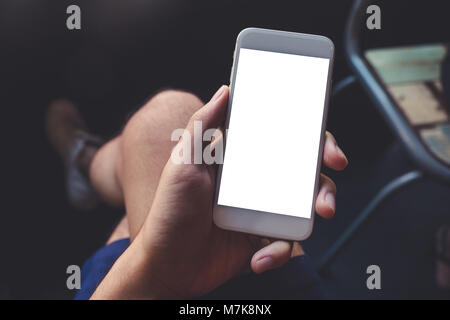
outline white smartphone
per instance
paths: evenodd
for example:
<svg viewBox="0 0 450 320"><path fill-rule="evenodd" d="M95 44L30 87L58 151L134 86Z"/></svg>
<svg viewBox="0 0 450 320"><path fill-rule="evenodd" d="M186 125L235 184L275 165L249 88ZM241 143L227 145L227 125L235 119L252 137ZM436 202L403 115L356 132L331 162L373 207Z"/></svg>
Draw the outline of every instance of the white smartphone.
<svg viewBox="0 0 450 320"><path fill-rule="evenodd" d="M247 28L238 34L230 83L230 95L227 119L225 125L224 155L223 164L219 166L213 216L215 224L220 228L280 239L305 240L312 232L323 148L323 143L334 53L334 46L331 40L322 36L253 28Z"/></svg>

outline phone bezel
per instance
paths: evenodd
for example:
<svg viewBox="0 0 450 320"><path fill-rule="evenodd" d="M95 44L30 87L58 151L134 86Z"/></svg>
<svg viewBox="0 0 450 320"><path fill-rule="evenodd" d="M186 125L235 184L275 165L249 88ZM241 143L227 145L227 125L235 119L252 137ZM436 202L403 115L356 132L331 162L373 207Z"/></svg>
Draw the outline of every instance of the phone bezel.
<svg viewBox="0 0 450 320"><path fill-rule="evenodd" d="M315 200L317 195L322 158L325 129L328 107L334 56L334 43L328 38L323 36L281 31L256 28L246 28L240 32L237 38L230 81L230 95L227 115L224 129L228 128L234 91L236 72L239 61L239 53L241 48L269 51L330 59L323 113L320 144L317 162L314 194L311 204L311 218L304 218L286 215L220 205L217 204L223 165L219 165L216 182L216 190L214 202L213 217L214 222L219 228L274 238L299 241L308 238L312 231L315 213ZM226 140L224 136L224 154L226 151Z"/></svg>

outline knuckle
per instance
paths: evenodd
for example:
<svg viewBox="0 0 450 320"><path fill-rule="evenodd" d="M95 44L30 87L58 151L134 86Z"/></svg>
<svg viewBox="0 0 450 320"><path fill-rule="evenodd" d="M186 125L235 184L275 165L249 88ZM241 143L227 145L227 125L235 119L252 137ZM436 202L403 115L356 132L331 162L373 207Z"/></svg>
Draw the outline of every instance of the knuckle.
<svg viewBox="0 0 450 320"><path fill-rule="evenodd" d="M180 164L175 166L172 177L176 183L181 183L190 189L188 190L193 190L202 189L209 190L213 187L212 182L209 175L206 171L201 169L198 165L186 164Z"/></svg>
<svg viewBox="0 0 450 320"><path fill-rule="evenodd" d="M170 89L171 90L165 90L158 93L146 104L150 106L154 105L163 106L169 108L182 108L188 111L194 112L203 105L203 102L194 94L186 91Z"/></svg>

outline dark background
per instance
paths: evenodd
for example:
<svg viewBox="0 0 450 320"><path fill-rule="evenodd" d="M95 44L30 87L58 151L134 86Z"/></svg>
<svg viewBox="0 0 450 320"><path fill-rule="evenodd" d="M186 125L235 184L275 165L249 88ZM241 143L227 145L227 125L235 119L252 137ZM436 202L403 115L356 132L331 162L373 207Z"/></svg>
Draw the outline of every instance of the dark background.
<svg viewBox="0 0 450 320"><path fill-rule="evenodd" d="M63 97L71 99L78 104L92 131L107 138L117 133L128 115L154 92L165 87L188 89L206 100L222 83L228 84L236 35L241 29L251 26L325 35L333 40L336 46L334 82L350 74L343 51L342 36L351 1L219 0L91 0L87 1L39 0L0 0L0 97L2 140L2 186L0 249L0 298L70 298L75 294L66 288L66 267L71 264L81 265L104 242L122 212L102 207L90 213L78 212L69 206L66 199L62 164L46 140L43 126L46 107L53 98ZM436 228L450 220L450 188L428 180L403 191L377 213L336 261L325 280L332 298L449 298L449 293L436 288L434 284L434 235ZM333 221L318 220L313 237L304 244L313 259L317 259L383 183L413 167L361 88L356 85L331 101L328 129L333 132L352 163L345 173L331 174L338 184L337 215ZM363 42L368 47L375 47L422 43L447 42L450 36L447 1L386 1L375 1L382 8L382 30L365 32ZM382 270L382 290L375 292L367 290L365 269L371 264L379 264ZM69 31L66 27L66 7L71 4L80 5L82 13L82 31Z"/></svg>

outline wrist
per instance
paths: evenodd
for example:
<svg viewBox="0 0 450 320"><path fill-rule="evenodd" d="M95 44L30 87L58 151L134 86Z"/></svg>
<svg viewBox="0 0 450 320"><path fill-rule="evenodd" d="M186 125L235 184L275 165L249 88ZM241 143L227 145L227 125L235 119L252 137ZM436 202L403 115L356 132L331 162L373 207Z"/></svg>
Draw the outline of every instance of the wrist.
<svg viewBox="0 0 450 320"><path fill-rule="evenodd" d="M162 274L156 269L163 264L157 262L145 240L141 231L136 237L130 246L132 252L132 256L135 257L133 268L133 273L136 280L137 278L140 288L136 291L140 292L140 299L176 299L180 297L175 291L168 286Z"/></svg>
<svg viewBox="0 0 450 320"><path fill-rule="evenodd" d="M153 272L153 266L150 255L140 234L138 235L125 252L119 258L112 267L106 276L97 288L90 299L117 299L121 300L130 299L172 299L178 297L166 287L163 283Z"/></svg>

